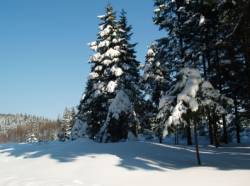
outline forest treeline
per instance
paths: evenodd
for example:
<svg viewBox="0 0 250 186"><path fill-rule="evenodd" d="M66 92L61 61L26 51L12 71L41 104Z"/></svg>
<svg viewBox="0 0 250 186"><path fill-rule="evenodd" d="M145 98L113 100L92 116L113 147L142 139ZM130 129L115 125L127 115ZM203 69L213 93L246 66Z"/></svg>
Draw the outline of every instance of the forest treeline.
<svg viewBox="0 0 250 186"><path fill-rule="evenodd" d="M75 109L66 107L63 113L62 117L63 118L59 117L55 120L35 116L26 114L0 114L0 143L15 143L26 142L30 143L39 142L44 142L56 140L64 141L70 139L71 129L74 122L75 114Z"/></svg>
<svg viewBox="0 0 250 186"><path fill-rule="evenodd" d="M220 143L226 143L234 141L241 143L241 133L249 127L250 109L250 0L245 0L173 0L154 0L154 11L153 23L165 32L165 37L152 41L145 58L145 63L137 61L135 49L136 44L131 43L132 28L128 23L125 10L121 12L118 18L111 5L107 6L104 15L98 16L100 23L96 41L89 43L90 48L94 51L90 58L91 70L84 95L79 105L75 123L72 129L72 139L85 136L100 142L112 142L145 136L157 137L161 143L167 135L173 134L177 135L176 143L178 143L178 136L184 136L187 140L187 144L193 144L193 140L197 142L199 135L207 136L211 144L218 147Z"/></svg>

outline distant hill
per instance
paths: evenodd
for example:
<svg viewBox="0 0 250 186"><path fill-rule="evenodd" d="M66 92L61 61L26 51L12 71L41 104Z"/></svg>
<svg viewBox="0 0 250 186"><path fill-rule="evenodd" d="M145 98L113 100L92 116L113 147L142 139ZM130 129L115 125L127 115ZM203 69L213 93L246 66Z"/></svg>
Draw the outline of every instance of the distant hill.
<svg viewBox="0 0 250 186"><path fill-rule="evenodd" d="M13 142L26 142L45 141L49 141L57 139L57 134L62 130L61 126L62 122L59 120L51 120L43 117L33 116L35 115L21 114L0 114L0 144L2 143Z"/></svg>
<svg viewBox="0 0 250 186"><path fill-rule="evenodd" d="M35 124L33 125L35 125L42 122L43 123L48 122L52 122L52 120L43 117L33 116L35 115L21 114L0 114L0 132L3 132L9 129L14 128L19 125Z"/></svg>

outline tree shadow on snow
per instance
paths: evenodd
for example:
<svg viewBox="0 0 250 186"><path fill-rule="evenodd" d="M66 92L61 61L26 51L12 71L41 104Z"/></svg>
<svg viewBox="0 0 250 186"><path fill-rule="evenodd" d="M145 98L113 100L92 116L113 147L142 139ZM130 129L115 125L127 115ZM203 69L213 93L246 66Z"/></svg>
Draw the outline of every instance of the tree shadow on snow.
<svg viewBox="0 0 250 186"><path fill-rule="evenodd" d="M115 143L101 144L86 140L76 140L78 141L62 142L57 142L34 144L6 144L0 145L0 154L5 153L9 156L19 157L24 159L37 158L44 156L49 156L50 158L62 163L72 162L79 158L86 156L94 158L98 158L98 155L112 155L118 157L120 161L117 166L132 170L140 169L149 170L156 170L165 171L168 169L180 169L189 168L197 166L194 147L190 146L178 146L154 143L146 142L133 142ZM213 167L222 170L234 170L232 169L250 170L250 146L227 146L218 148L203 146L200 150L202 162L202 165L208 167Z"/></svg>

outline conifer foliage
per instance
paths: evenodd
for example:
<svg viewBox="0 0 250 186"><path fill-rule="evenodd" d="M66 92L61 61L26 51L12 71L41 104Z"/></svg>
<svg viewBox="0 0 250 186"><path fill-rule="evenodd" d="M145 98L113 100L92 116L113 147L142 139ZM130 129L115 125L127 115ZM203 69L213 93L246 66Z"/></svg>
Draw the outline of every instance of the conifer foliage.
<svg viewBox="0 0 250 186"><path fill-rule="evenodd" d="M95 138L100 129L104 123L106 119L109 104L109 100L114 96L114 91L117 85L117 81L114 81L114 76L111 76L112 73L111 68L113 64L117 61L120 54L118 50L117 39L117 33L115 15L111 6L106 7L106 14L97 17L101 20L99 27L99 31L97 41L93 42L89 44L91 49L95 52L93 56L90 57L91 69L89 76L85 93L79 107L78 119L82 120L87 122L88 127L86 132L90 138ZM117 70L116 75L120 75L122 72Z"/></svg>
<svg viewBox="0 0 250 186"><path fill-rule="evenodd" d="M156 117L156 116L158 112L158 107L160 99L163 93L168 90L170 81L170 78L169 69L165 62L166 61L161 60L164 58L164 53L160 47L159 42L155 41L149 47L147 52L145 64L143 70L143 75L141 79L141 86L144 93L145 100L144 109L145 110L147 114L145 114L144 119L144 126L143 126L146 130L150 130L152 132L157 134L155 135L159 137L161 136L159 128L159 122Z"/></svg>
<svg viewBox="0 0 250 186"><path fill-rule="evenodd" d="M88 127L87 128L86 132L89 137L94 139L97 138L102 142L105 137L105 141L117 141L127 138L128 130L133 128L134 135L136 135L138 127L136 123L130 124L127 117L136 117L135 111L138 106L140 93L138 85L135 84L139 79L139 63L136 59L134 48L136 44L131 44L129 41L132 34L131 31L131 26L127 25L126 13L123 10L119 21L116 20L115 12L109 4L106 9L106 14L98 17L101 21L99 27L100 31L98 35L97 41L90 43L90 47L96 53L89 59L92 66L84 96L80 103L78 117L82 121L86 121ZM122 92L126 94L133 109L122 111L122 117L116 117L112 119L111 108L112 102L119 98L118 92ZM125 131L120 129L126 129Z"/></svg>
<svg viewBox="0 0 250 186"><path fill-rule="evenodd" d="M118 49L120 53L119 57L113 65L111 69L117 86L115 90L115 96L110 104L109 109L105 123L100 132L100 141L118 141L122 139L127 139L129 133L134 136L137 136L138 131L139 127L139 122L136 114L139 108L141 99L140 92L138 84L140 76L139 73L139 63L136 59L134 47L136 45L130 43L130 39L132 35L131 31L132 27L127 24L126 12L122 10L119 20L117 24L117 39Z"/></svg>
<svg viewBox="0 0 250 186"><path fill-rule="evenodd" d="M247 8L249 7L249 0L234 1L230 0L222 1L205 0L201 1L175 0L155 0L154 23L167 35L152 42L147 53L142 75L139 74L140 64L136 59L135 44L131 43L132 28L127 22L126 12L122 11L118 20L113 9L109 4L106 8L105 15L99 16L100 22L97 40L89 44L94 53L90 58L91 70L84 95L79 106L75 124L72 130L75 137L87 136L101 142L114 142L137 137L139 132L149 131L159 138L161 142L169 131L177 135L180 131L187 140L187 144L191 146L193 139L197 143L197 132L204 133L209 137L210 143L218 147L221 142L227 143L229 139L236 136L239 143L241 129L240 120L248 117L249 107L249 97L244 92L249 90L249 75L248 34L240 35L241 30L247 33L249 13Z"/></svg>
<svg viewBox="0 0 250 186"><path fill-rule="evenodd" d="M249 75L247 74L249 63L248 53L249 43L246 38L249 38L249 34L246 30L249 24L249 0L236 1L228 0L215 1L211 0L195 1L189 1L155 0L155 13L154 22L161 29L166 30L166 37L159 39L161 47L164 48L165 56L162 60L170 66L169 70L174 84L177 76L183 67L194 68L200 71L203 78L211 82L212 86L216 88L220 93L229 97L234 100L234 127L238 143L240 142L240 130L241 132L240 120L250 116L247 114L249 99L247 92L249 83L247 79ZM211 143L216 143L211 139L217 132L218 126L211 123L218 123L219 118L209 115L208 120L209 126L214 126L209 128ZM224 131L228 131L224 114L223 125ZM239 30L245 30L243 33L248 33L244 35L244 40L241 33L239 35ZM232 112L229 108L228 112ZM224 141L227 141L225 136ZM212 121L214 119L217 121Z"/></svg>

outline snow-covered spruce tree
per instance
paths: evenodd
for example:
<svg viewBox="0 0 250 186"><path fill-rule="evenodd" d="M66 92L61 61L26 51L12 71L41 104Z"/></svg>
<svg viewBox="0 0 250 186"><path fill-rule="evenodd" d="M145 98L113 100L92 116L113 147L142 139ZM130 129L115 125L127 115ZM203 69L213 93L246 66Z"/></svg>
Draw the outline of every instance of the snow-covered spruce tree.
<svg viewBox="0 0 250 186"><path fill-rule="evenodd" d="M158 46L158 42L153 42L150 46L147 52L145 64L143 70L143 75L141 81L141 86L144 92L145 102L146 102L145 107L145 114L144 118L145 118L143 126L146 129L152 130L158 136L162 136L158 134L159 130L159 125L158 127L159 122L157 121L156 116L158 112L158 107L161 95L164 92L169 88L170 77L169 72L167 66L163 63L162 59L161 50Z"/></svg>
<svg viewBox="0 0 250 186"><path fill-rule="evenodd" d="M188 14L184 6L186 2L184 1L160 0L155 0L155 8L154 12L155 14L154 19L154 23L162 30L166 31L166 36L157 40L158 42L158 46L161 51L161 56L158 60L167 67L169 76L171 81L169 82L173 82L176 80L176 76L180 70L184 67L189 67L194 66L193 54L196 54L189 45L184 42L183 30L183 26L186 20L187 20ZM190 134L190 129L187 125L187 134ZM162 127L159 124L158 127ZM157 130L161 132L161 129ZM191 144L191 142L188 143ZM184 33L187 34L189 33Z"/></svg>
<svg viewBox="0 0 250 186"><path fill-rule="evenodd" d="M62 124L61 124L62 126L61 131L59 131L58 135L57 135L60 141L70 140L71 138L71 134L72 128L75 122L75 119L76 113L74 108L70 108L72 109L66 107L63 114Z"/></svg>
<svg viewBox="0 0 250 186"><path fill-rule="evenodd" d="M159 102L162 92L164 92L170 87L168 87L170 79L168 72L168 68L164 65L164 62L162 65L161 53L160 49L157 45L157 42L153 43L152 43L148 50L146 57L146 62L144 66L144 73L142 78L143 88L147 96L149 96L154 106L158 106Z"/></svg>
<svg viewBox="0 0 250 186"><path fill-rule="evenodd" d="M127 25L126 11L122 11L120 18L117 25L117 37L115 41L117 45L117 49L120 53L116 61L112 65L110 69L112 81L116 83L117 86L114 89L114 93L115 95L111 101L105 123L101 129L99 134L100 140L106 142L111 141L113 142L137 136L139 128L139 121L137 115L139 111L141 102L141 95L140 90L138 84L140 76L139 75L139 63L136 59L134 47L136 45L130 43L130 39L132 35L131 31L132 27Z"/></svg>
<svg viewBox="0 0 250 186"><path fill-rule="evenodd" d="M232 100L220 94L218 90L214 89L212 85L208 82L203 80L200 73L197 69L188 68L184 68L178 73L177 77L177 81L165 95L161 98L159 106L160 113L159 111L158 118L162 121L163 139L168 133L168 127L172 125L177 126L181 124L190 124L191 127L194 127L196 148L197 152L197 156L198 164L201 164L199 155L198 142L197 130L197 126L199 122L203 117L207 117L207 114L203 112L204 108L208 108L209 110L213 110L214 116L218 118L215 122L215 125L218 124L218 120L222 115L227 114L225 107L228 105L232 104Z"/></svg>
<svg viewBox="0 0 250 186"><path fill-rule="evenodd" d="M115 95L114 91L118 83L115 80L115 75L113 75L112 68L113 64L117 62L119 58L120 54L117 39L117 30L116 26L117 24L115 14L112 7L109 4L106 9L106 14L97 17L102 21L99 26L100 32L99 30L97 41L90 43L90 48L96 53L90 57L91 69L89 76L85 93L80 103L79 107L79 111L77 115L77 125L86 123L87 125L85 133L91 138L94 139L105 122L106 120L109 104L110 106L110 101ZM74 136L83 136L83 134L76 134L78 129L83 132L81 129L86 127L74 127ZM120 75L121 71L116 71L116 75Z"/></svg>
<svg viewBox="0 0 250 186"><path fill-rule="evenodd" d="M208 124L208 128L211 128L210 139L212 139L213 143L216 147L218 147L220 142L220 139L223 139L223 142L226 143L228 142L227 130L226 115L230 114L234 105L233 101L232 99L227 97L220 93L220 91L214 88L210 82L206 81L201 85L201 87L198 95L200 102L201 106L200 109L202 113L204 119L209 121ZM221 123L220 124L220 120L222 120L222 127L220 127Z"/></svg>
<svg viewBox="0 0 250 186"><path fill-rule="evenodd" d="M73 108L71 108L66 116L64 116L63 122L65 122L65 139L67 140L71 139L71 136L72 128L75 122L75 118L76 114L74 106Z"/></svg>

